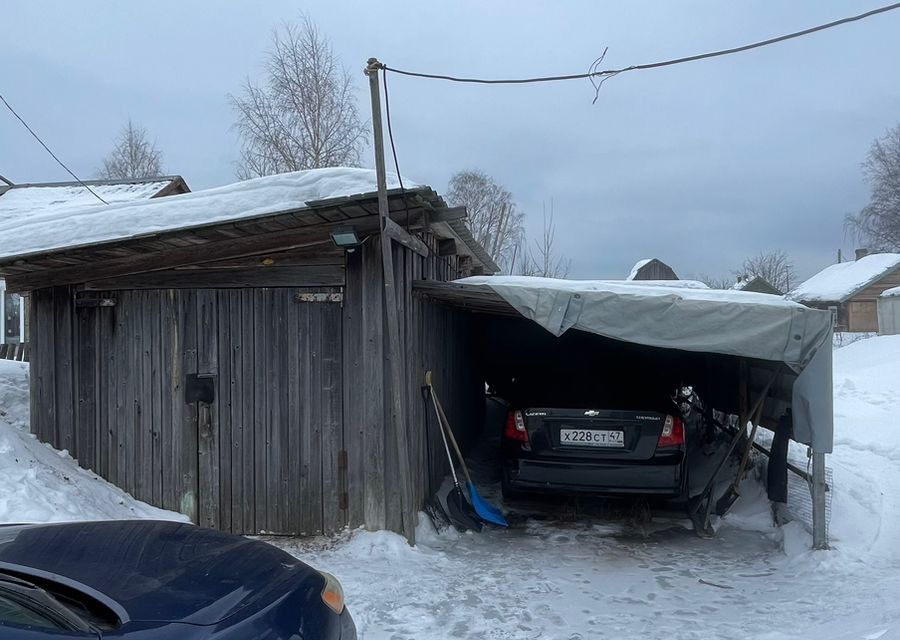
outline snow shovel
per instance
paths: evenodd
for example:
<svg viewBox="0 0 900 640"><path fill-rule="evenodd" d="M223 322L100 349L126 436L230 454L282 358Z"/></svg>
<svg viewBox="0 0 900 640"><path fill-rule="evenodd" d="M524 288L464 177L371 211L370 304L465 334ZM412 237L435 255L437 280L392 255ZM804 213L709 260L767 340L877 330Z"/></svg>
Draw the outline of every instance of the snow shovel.
<svg viewBox="0 0 900 640"><path fill-rule="evenodd" d="M447 495L445 500L447 508L446 512L449 519L459 531L473 530L479 533L482 529L482 525L473 507L464 494L457 477L452 457L444 431L440 429L442 440L449 464L454 486ZM435 405L435 412L440 424L440 415Z"/></svg>
<svg viewBox="0 0 900 640"><path fill-rule="evenodd" d="M431 431L429 427L428 412L428 394L427 389L423 388L422 398L424 405L424 413L427 450L426 458L428 478L428 490L430 495L426 498L424 508L426 513L439 533L452 524L448 515L438 498L437 494L432 493L432 488L431 481L433 477L433 462L431 442Z"/></svg>
<svg viewBox="0 0 900 640"><path fill-rule="evenodd" d="M431 383L431 372L426 372L426 384L429 388L442 430L442 437L450 439L466 478L470 499L477 515L482 521L502 527L509 527L508 523L500 510L486 501L479 493L472 480L465 462L445 414Z"/></svg>

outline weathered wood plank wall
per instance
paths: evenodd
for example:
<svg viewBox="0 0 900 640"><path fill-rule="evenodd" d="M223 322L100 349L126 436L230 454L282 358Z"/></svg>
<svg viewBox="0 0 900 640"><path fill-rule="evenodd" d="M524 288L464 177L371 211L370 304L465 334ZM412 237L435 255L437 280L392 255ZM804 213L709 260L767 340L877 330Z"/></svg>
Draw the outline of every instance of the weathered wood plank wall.
<svg viewBox="0 0 900 640"><path fill-rule="evenodd" d="M67 450L80 462L141 500L186 514L199 524L240 533L317 534L352 526L400 530L398 455L410 455L412 494L420 505L448 470L432 408L423 402L422 387L426 370L433 371L436 389L458 438L465 443L481 428L483 382L469 314L413 295L412 282L419 279L448 280L458 276L459 258L439 255L436 238L424 238L432 251L427 258L396 244L393 252L404 362L408 452L397 452L387 427L390 376L385 358L383 287L378 236L347 256L344 288L143 288L106 289L61 287L33 292L32 337L32 428L40 439ZM298 300L298 293L343 293L343 302ZM425 435L426 414L431 420L431 438Z"/></svg>
<svg viewBox="0 0 900 640"><path fill-rule="evenodd" d="M343 528L347 518L340 508L338 454L343 448L341 397L341 304L333 302L297 302L298 292L335 293L336 289L154 290L99 292L97 297L115 300L115 306L75 306L73 290L66 288L36 291L32 328L37 341L32 388L33 428L38 438L69 451L77 460L139 499L186 514L201 525L244 533L314 534ZM199 386L210 385L212 397L187 399L185 384L191 376Z"/></svg>
<svg viewBox="0 0 900 640"><path fill-rule="evenodd" d="M426 239L432 251L426 259L403 247L395 245L393 253L406 381L404 395L414 499L420 506L447 472L448 468L436 423L432 419L430 442L425 433L426 410L430 417L434 408L424 402L422 390L426 370L433 371L435 388L458 438L466 444L480 431L484 400L483 380L470 314L412 295L412 282L419 279L450 280L457 277L457 257L438 257L436 238ZM386 337L382 329L384 321L379 239L372 237L360 251L348 255L347 280L343 319L345 444L348 461L348 525L400 530L399 478L397 472L397 453L386 431L389 371L384 355ZM433 463L430 479L427 468L429 446Z"/></svg>

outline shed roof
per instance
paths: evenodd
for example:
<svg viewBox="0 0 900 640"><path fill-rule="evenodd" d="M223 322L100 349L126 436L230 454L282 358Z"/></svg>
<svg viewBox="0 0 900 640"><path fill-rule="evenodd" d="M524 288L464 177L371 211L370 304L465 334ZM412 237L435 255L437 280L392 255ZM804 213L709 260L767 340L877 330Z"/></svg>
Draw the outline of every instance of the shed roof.
<svg viewBox="0 0 900 640"><path fill-rule="evenodd" d="M900 254L894 253L869 254L855 261L835 264L827 267L801 284L795 289L787 294L788 299L805 303L843 303L867 287L900 267Z"/></svg>
<svg viewBox="0 0 900 640"><path fill-rule="evenodd" d="M677 280L678 276L670 266L657 258L645 258L635 263L625 280L651 280L658 279Z"/></svg>
<svg viewBox="0 0 900 640"><path fill-rule="evenodd" d="M77 215L81 212L107 207L79 182L54 182L5 185L0 185L0 230L8 232L12 229L19 230L36 217L51 215L57 217L65 217ZM144 179L116 180L100 180L84 181L95 193L108 202L111 207L141 201L175 193L182 193L190 191L181 176L163 176Z"/></svg>
<svg viewBox="0 0 900 640"><path fill-rule="evenodd" d="M732 290L741 291L764 293L772 295L783 295L783 292L779 290L767 280L761 276L751 276L739 278L731 288Z"/></svg>
<svg viewBox="0 0 900 640"><path fill-rule="evenodd" d="M15 233L0 233L0 272L23 289L55 283L78 282L99 270L92 266L98 263L115 264L119 274L151 259L153 253L161 256L160 261L175 260L188 265L194 257L218 255L251 250L246 245L273 247L283 241L298 247L298 237L316 228L316 235L328 239L327 226L348 222L368 232L378 214L375 171L351 168L330 168L274 175L212 189L141 202L60 210L52 207L0 222L0 231L15 229ZM442 199L429 187L405 181L408 188L401 190L395 176L389 176L388 185L392 216L403 225L408 216L412 222L421 222L423 215L448 208ZM438 236L457 240L458 251L491 274L500 271L492 259L468 231L460 215L429 215L427 224Z"/></svg>
<svg viewBox="0 0 900 640"><path fill-rule="evenodd" d="M647 265L655 259L652 258L647 258L639 260L635 263L626 279L627 280L634 280L639 273L641 269Z"/></svg>
<svg viewBox="0 0 900 640"><path fill-rule="evenodd" d="M881 297L900 297L900 286L895 287L885 290L881 295Z"/></svg>
<svg viewBox="0 0 900 640"><path fill-rule="evenodd" d="M466 278L450 283L419 282L414 285L422 294L476 311L520 315L535 322L558 337L571 328L638 345L752 359L764 378L779 375L773 388L780 402L765 405L764 416L771 421L777 420L786 406L793 406L795 439L813 446L816 451L830 452L832 445L831 352L832 321L830 312L809 308L770 294L676 287L659 283L561 280L545 278L496 276Z"/></svg>

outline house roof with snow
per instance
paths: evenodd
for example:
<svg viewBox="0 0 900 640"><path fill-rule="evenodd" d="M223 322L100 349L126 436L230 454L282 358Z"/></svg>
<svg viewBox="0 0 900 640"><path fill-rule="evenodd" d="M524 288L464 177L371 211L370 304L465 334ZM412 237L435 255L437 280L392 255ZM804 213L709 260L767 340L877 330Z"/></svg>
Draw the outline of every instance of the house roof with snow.
<svg viewBox="0 0 900 640"><path fill-rule="evenodd" d="M742 291L771 294L772 295L783 295L783 292L778 289L761 276L743 276L738 278L734 285L730 289L737 291Z"/></svg>
<svg viewBox="0 0 900 640"><path fill-rule="evenodd" d="M24 184L0 184L0 227L7 229L11 227L20 228L23 222L33 216L46 216L67 217L97 208L118 205L189 192L188 186L181 176L164 176L144 179L114 180L92 180L84 182L90 189L77 182L32 183ZM102 204L91 191L110 204Z"/></svg>
<svg viewBox="0 0 900 640"><path fill-rule="evenodd" d="M843 303L882 278L900 269L900 254L894 253L869 254L855 261L834 264L824 269L801 284L786 296L790 300L806 303Z"/></svg>
<svg viewBox="0 0 900 640"><path fill-rule="evenodd" d="M97 270L92 264L151 260L151 253L174 262L202 261L205 253L241 250L236 245L257 247L265 242L253 238L259 236L272 243L283 241L290 232L301 236L300 227L316 228L316 237L327 231L326 227L345 224L366 233L378 218L376 177L374 170L351 168L328 168L274 175L211 189L145 201L90 205L86 207L57 206L31 209L28 215L20 208L0 220L0 273L20 289L29 289L46 282L76 282ZM404 190L395 176L388 176L390 215L398 224L426 224L438 239L452 240L455 252L470 259L485 273L496 273L500 269L464 225L465 210L451 212L441 197L429 187L404 180Z"/></svg>
<svg viewBox="0 0 900 640"><path fill-rule="evenodd" d="M900 286L895 287L885 290L881 295L881 297L900 297Z"/></svg>

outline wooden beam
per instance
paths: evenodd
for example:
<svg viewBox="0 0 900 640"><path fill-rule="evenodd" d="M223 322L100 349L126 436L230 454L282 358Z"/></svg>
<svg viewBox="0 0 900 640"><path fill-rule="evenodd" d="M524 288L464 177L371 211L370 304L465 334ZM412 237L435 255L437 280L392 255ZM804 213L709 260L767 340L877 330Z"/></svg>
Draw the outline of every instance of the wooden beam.
<svg viewBox="0 0 900 640"><path fill-rule="evenodd" d="M410 234L390 218L385 218L385 232L390 238L413 251L423 257L428 257L429 253L428 246L418 238Z"/></svg>
<svg viewBox="0 0 900 640"><path fill-rule="evenodd" d="M457 207L450 207L441 209L437 209L428 213L428 222L432 224L468 218L467 208L463 206L459 206Z"/></svg>
<svg viewBox="0 0 900 640"><path fill-rule="evenodd" d="M344 265L312 265L310 266L263 267L240 269L233 268L209 269L179 269L155 271L97 280L84 283L84 289L97 291L143 289L213 288L344 286Z"/></svg>
<svg viewBox="0 0 900 640"><path fill-rule="evenodd" d="M394 275L392 245L388 234L389 212L384 155L384 147L381 114L379 80L378 75L382 67L377 59L371 58L365 71L369 79L371 99L379 214L381 221L381 247L384 287L384 306L388 338L387 356L390 369L390 386L389 418L386 431L396 450L398 464L397 475L399 487L402 532L411 546L415 544L416 514L418 505L413 504L413 481L408 443L407 424L403 393L407 380L404 374L401 351L397 293ZM391 490L387 482L386 491Z"/></svg>
<svg viewBox="0 0 900 640"><path fill-rule="evenodd" d="M276 250L294 249L317 244L330 239L330 233L336 228L346 225L345 221L321 224L310 227L279 231L240 238L209 242L205 244L175 248L150 254L141 254L100 262L54 268L26 274L10 275L7 281L7 290L14 292L64 284L80 283L141 273L164 270L234 258L263 254ZM357 233L370 233L379 230L379 221L377 216L355 219L352 224Z"/></svg>
<svg viewBox="0 0 900 640"><path fill-rule="evenodd" d="M456 255L459 253L455 239L443 239L438 241L438 255L442 257Z"/></svg>

